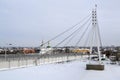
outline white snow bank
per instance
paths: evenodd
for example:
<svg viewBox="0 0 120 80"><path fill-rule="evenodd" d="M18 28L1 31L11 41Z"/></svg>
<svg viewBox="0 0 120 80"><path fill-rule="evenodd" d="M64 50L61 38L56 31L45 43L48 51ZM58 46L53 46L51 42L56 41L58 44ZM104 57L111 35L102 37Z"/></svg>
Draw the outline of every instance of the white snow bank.
<svg viewBox="0 0 120 80"><path fill-rule="evenodd" d="M0 80L120 80L120 66L118 65L111 65L109 64L105 65L105 70L103 71L97 71L89 70L85 70L86 66L86 62L76 61L74 62L67 63L61 64L55 64L43 65L35 67L23 68L19 69L15 69L7 71L1 71L0 74Z"/></svg>

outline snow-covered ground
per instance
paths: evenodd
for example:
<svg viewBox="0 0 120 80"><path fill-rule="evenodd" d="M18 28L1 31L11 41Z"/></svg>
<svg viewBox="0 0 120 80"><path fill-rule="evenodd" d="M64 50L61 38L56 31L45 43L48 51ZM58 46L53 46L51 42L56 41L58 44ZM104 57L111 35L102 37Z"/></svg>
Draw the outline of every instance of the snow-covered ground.
<svg viewBox="0 0 120 80"><path fill-rule="evenodd" d="M83 61L74 61L72 62L65 63L61 64L63 63L57 64L49 64L31 67L26 68L14 69L4 71L0 71L0 80L120 80L120 65L117 65L105 64L105 70L103 71L86 70L85 71L86 65L87 62Z"/></svg>

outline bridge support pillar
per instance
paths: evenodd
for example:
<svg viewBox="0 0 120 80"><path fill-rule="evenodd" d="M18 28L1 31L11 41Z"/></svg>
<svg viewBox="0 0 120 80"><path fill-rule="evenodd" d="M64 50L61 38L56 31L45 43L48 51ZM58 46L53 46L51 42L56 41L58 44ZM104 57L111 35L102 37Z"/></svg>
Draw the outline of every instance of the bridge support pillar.
<svg viewBox="0 0 120 80"><path fill-rule="evenodd" d="M104 65L98 64L86 64L86 70L104 70Z"/></svg>

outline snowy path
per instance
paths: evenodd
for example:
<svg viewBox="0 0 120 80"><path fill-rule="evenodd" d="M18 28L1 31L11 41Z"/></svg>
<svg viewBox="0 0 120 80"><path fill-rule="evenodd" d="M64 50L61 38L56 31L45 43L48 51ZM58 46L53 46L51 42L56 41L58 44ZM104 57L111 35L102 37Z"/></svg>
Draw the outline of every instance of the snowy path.
<svg viewBox="0 0 120 80"><path fill-rule="evenodd" d="M73 61L75 62L71 62L62 64L53 64L43 65L35 67L30 67L26 68L16 69L5 71L1 71L0 74L0 79L3 80L120 80L120 66L118 65L111 65L109 64L105 65L105 69L106 70L102 71L85 70L86 64L86 62L77 61Z"/></svg>

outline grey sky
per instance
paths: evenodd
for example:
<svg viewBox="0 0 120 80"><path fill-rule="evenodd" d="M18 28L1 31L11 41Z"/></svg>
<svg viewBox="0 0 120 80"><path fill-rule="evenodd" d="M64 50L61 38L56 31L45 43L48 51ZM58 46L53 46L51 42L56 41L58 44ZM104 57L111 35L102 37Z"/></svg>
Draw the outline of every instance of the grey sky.
<svg viewBox="0 0 120 80"><path fill-rule="evenodd" d="M84 17L88 15L94 7L95 2L98 6L98 16L99 24L101 32L102 39L103 43L103 45L120 45L120 36L119 38L120 32L120 0L0 0L0 46L6 46L8 43L12 43L13 45L20 46L39 46L42 40L48 40L55 36L66 29L67 29L79 21Z"/></svg>

